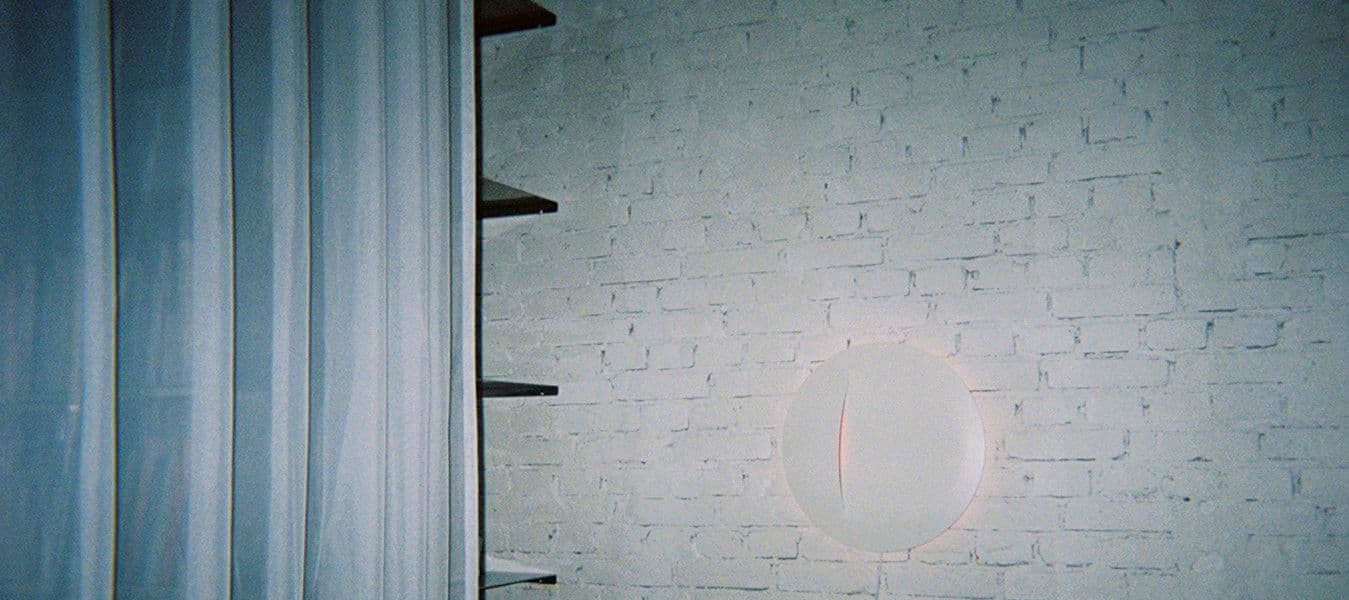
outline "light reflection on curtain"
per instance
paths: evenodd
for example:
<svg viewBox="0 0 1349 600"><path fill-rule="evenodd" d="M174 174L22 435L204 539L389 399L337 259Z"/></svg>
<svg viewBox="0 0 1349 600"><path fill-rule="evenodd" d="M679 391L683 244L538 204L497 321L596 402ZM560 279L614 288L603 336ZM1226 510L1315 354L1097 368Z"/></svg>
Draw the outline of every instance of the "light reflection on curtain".
<svg viewBox="0 0 1349 600"><path fill-rule="evenodd" d="M119 598L205 597L228 586L230 563L229 524L232 423L232 201L230 189L227 8L223 3L115 2L112 7L114 144L117 214L118 316L117 329L117 587Z"/></svg>
<svg viewBox="0 0 1349 600"><path fill-rule="evenodd" d="M449 318L450 269L448 15L444 2L286 2L281 0L56 2L0 1L0 364L0 598L379 598L443 598L449 594Z"/></svg>
<svg viewBox="0 0 1349 600"><path fill-rule="evenodd" d="M235 236L235 416L233 533L233 592L239 598L295 598L303 592L306 469L308 432L309 238L307 35L304 4L279 0L236 0L232 4L232 112Z"/></svg>
<svg viewBox="0 0 1349 600"><path fill-rule="evenodd" d="M94 2L0 0L0 483L0 598L98 597L111 590L113 307L111 169L108 150L106 9Z"/></svg>

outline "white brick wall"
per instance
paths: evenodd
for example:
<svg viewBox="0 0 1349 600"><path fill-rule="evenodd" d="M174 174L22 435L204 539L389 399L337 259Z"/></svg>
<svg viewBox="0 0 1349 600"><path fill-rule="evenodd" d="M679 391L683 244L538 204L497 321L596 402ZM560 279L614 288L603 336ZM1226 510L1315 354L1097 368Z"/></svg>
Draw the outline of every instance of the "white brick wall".
<svg viewBox="0 0 1349 600"><path fill-rule="evenodd" d="M554 28L488 39L482 47L485 171L496 179L559 199L560 213L485 224L483 370L490 375L559 383L558 398L488 400L484 408L488 550L557 569L558 586L497 589L489 598L1338 598L1349 595L1349 128L1345 3L1331 0L1240 2L994 0L659 2L548 0L560 23ZM795 390L814 365L854 342L906 340L947 359L973 390L986 422L990 459L977 498L951 531L912 552L877 555L841 547L804 521L785 484L778 457L780 427Z"/></svg>

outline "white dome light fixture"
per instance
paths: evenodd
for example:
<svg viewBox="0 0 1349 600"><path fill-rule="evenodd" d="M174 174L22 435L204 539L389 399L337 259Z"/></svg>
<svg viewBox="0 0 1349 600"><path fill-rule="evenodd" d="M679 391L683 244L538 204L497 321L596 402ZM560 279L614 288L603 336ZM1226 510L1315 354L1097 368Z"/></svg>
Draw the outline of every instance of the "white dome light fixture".
<svg viewBox="0 0 1349 600"><path fill-rule="evenodd" d="M828 535L851 547L878 552L908 550L935 538L954 523L973 499L984 467L985 441L982 419L962 379L938 358L901 344L876 344L851 347L819 365L801 387L786 419L781 440L782 458L789 486L806 516Z"/></svg>

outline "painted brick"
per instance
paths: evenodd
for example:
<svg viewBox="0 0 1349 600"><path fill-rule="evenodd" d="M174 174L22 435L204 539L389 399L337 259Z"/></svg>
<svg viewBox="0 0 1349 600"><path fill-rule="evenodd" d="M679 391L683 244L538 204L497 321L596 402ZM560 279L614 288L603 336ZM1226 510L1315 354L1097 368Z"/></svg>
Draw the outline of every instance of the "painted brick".
<svg viewBox="0 0 1349 600"><path fill-rule="evenodd" d="M1053 569L1040 566L1007 570L1004 581L1006 596L1010 599L1042 599L1104 597L1126 597L1126 579L1124 573L1104 567L1093 568Z"/></svg>
<svg viewBox="0 0 1349 600"><path fill-rule="evenodd" d="M1261 467L1259 468L1244 468L1225 471L1221 479L1225 494L1246 501L1276 501L1293 499L1294 479L1287 469L1276 467Z"/></svg>
<svg viewBox="0 0 1349 600"><path fill-rule="evenodd" d="M1130 456L1143 461L1172 465L1184 463L1198 463L1235 464L1256 462L1260 456L1258 448L1258 434L1247 431L1215 430L1188 430L1184 431L1141 431L1131 432L1129 438L1129 450Z"/></svg>
<svg viewBox="0 0 1349 600"><path fill-rule="evenodd" d="M526 235L521 238L520 251L520 261L527 263L545 262L562 258L573 259L596 258L607 256L612 252L612 240L608 232L591 232L587 231L553 236L536 236Z"/></svg>
<svg viewBox="0 0 1349 600"><path fill-rule="evenodd" d="M1337 468L1329 469L1317 468L1299 470L1296 477L1297 491L1297 496L1319 503L1337 503L1343 500L1345 496L1349 494L1349 469Z"/></svg>
<svg viewBox="0 0 1349 600"><path fill-rule="evenodd" d="M961 597L968 598L991 597L996 593L998 576L996 570L991 568L965 568L954 566L896 563L882 565L883 593L887 596L898 596L907 595L916 596Z"/></svg>
<svg viewBox="0 0 1349 600"><path fill-rule="evenodd" d="M686 339L711 335L721 333L723 329L723 315L715 311L684 311L682 312L667 312L648 315L633 321L626 332L627 337L640 341L658 341L674 339Z"/></svg>
<svg viewBox="0 0 1349 600"><path fill-rule="evenodd" d="M863 214L860 209L853 207L844 207L846 208L813 209L807 214L811 232L817 237L829 238L857 233L862 226Z"/></svg>
<svg viewBox="0 0 1349 600"><path fill-rule="evenodd" d="M792 362L796 357L796 336L791 334L784 335L765 335L747 336L744 353L746 362L753 364L763 364Z"/></svg>
<svg viewBox="0 0 1349 600"><path fill-rule="evenodd" d="M646 368L647 362L647 352L645 347L637 344L611 344L604 347L603 352L603 361L606 367L616 370L633 370Z"/></svg>
<svg viewBox="0 0 1349 600"><path fill-rule="evenodd" d="M612 305L615 311L622 313L640 313L650 311L657 303L658 289L650 285L634 285L615 288L611 288L612 300Z"/></svg>
<svg viewBox="0 0 1349 600"><path fill-rule="evenodd" d="M864 239L847 239L817 242L794 246L788 249L784 260L794 268L811 269L827 267L876 265L882 262L882 240Z"/></svg>
<svg viewBox="0 0 1349 600"><path fill-rule="evenodd" d="M892 300L842 301L831 303L829 307L829 323L832 328L850 331L884 331L914 326L924 323L928 316L929 309L927 303L906 299L902 300Z"/></svg>
<svg viewBox="0 0 1349 600"><path fill-rule="evenodd" d="M1223 311L1239 309L1277 308L1294 308L1317 304L1321 296L1321 278L1293 278L1273 280L1258 279L1236 282L1216 281L1188 284L1182 280L1179 289L1181 305L1191 310L1208 311Z"/></svg>
<svg viewBox="0 0 1349 600"><path fill-rule="evenodd" d="M1261 240L1248 243L1243 254L1243 258L1248 274L1257 276L1274 274L1282 271L1286 261L1287 247L1282 241L1276 240L1271 241Z"/></svg>
<svg viewBox="0 0 1349 600"><path fill-rule="evenodd" d="M760 240L767 242L795 239L799 238L806 228L807 218L804 213L789 213L785 214L764 215L755 217L753 226Z"/></svg>
<svg viewBox="0 0 1349 600"><path fill-rule="evenodd" d="M965 529L953 528L944 532L932 540L913 549L908 552L908 559L925 564L971 564L973 560L975 541L975 532Z"/></svg>
<svg viewBox="0 0 1349 600"><path fill-rule="evenodd" d="M1165 428L1165 423L1186 424L1181 427L1188 427L1214 419L1217 412L1214 408L1214 400L1210 394L1199 392L1168 392L1166 393L1148 393L1142 404L1147 417L1147 422L1157 428Z"/></svg>
<svg viewBox="0 0 1349 600"><path fill-rule="evenodd" d="M1010 391L990 391L976 395L975 400L980 406L981 412L994 421L1007 423L1011 426L1024 427L1055 425L1066 425L1084 421L1087 417L1086 404L1082 393L1051 390L1038 390L1027 389Z"/></svg>
<svg viewBox="0 0 1349 600"><path fill-rule="evenodd" d="M963 268L957 265L938 265L915 269L913 273L912 289L916 293L923 296L953 293L963 290L965 282L965 272Z"/></svg>
<svg viewBox="0 0 1349 600"><path fill-rule="evenodd" d="M1052 388L1095 388L1150 387L1161 386L1168 381L1168 367L1166 361L1158 359L1134 358L1054 358L1045 360L1043 367L1048 385Z"/></svg>
<svg viewBox="0 0 1349 600"><path fill-rule="evenodd" d="M1301 381L1306 379L1312 366L1308 364L1306 357L1295 353L1256 350L1252 351L1233 351L1202 353L1188 353L1176 356L1174 374L1177 382L1190 383L1272 383Z"/></svg>
<svg viewBox="0 0 1349 600"><path fill-rule="evenodd" d="M684 271L690 277L694 277L740 273L762 273L780 271L783 264L778 249L770 247L756 247L701 254L691 254L684 261Z"/></svg>
<svg viewBox="0 0 1349 600"><path fill-rule="evenodd" d="M803 273L801 277L801 285L804 289L805 297L811 300L828 300L869 294L863 294L856 280L861 278L862 273L846 268L838 268L816 269Z"/></svg>
<svg viewBox="0 0 1349 600"><path fill-rule="evenodd" d="M987 488L991 494L1013 497L1042 497L1061 498L1086 496L1090 491L1091 472L1086 463L1075 464L1032 462L1010 462L1004 465L991 467L986 470L984 476Z"/></svg>
<svg viewBox="0 0 1349 600"><path fill-rule="evenodd" d="M886 260L908 265L914 261L980 257L993 254L996 247L994 231L983 229L966 229L914 234L900 234L889 239L886 248Z"/></svg>
<svg viewBox="0 0 1349 600"><path fill-rule="evenodd" d="M1345 36L1336 4L1275 0L1213 8L1200 3L1108 2L726 3L596 3L556 0L559 26L483 42L483 167L560 200L559 214L483 224L483 372L559 382L558 398L505 402L484 410L487 549L558 569L558 586L494 589L490 598L819 598L1338 597L1344 586L1341 538L1349 534L1344 477L1346 295L1346 138L1340 74ZM791 498L775 455L782 422L802 376L850 344L900 340L946 359L968 383L986 424L990 458L977 497L953 529L912 551L878 555L845 548L805 521Z"/></svg>
<svg viewBox="0 0 1349 600"><path fill-rule="evenodd" d="M1098 285L1114 285L1127 284L1134 286L1169 284L1175 280L1173 248L1157 248L1154 242L1129 238L1130 231L1117 220L1112 223L1112 234L1116 239L1116 246L1138 246L1128 251L1118 252L1099 251L1091 253L1087 261L1087 280Z"/></svg>
<svg viewBox="0 0 1349 600"><path fill-rule="evenodd" d="M1065 222L1055 219L1032 219L1003 225L998 231L998 238L1002 252L1010 255L1047 253L1065 250L1068 245L1069 228Z"/></svg>
<svg viewBox="0 0 1349 600"><path fill-rule="evenodd" d="M1031 321L1041 320L1046 313L1047 302L1044 294L1033 291L1017 291L1013 292L986 292L950 295L935 299L936 315L941 321L951 323L961 323L975 321L985 321L997 318L1016 318Z"/></svg>
<svg viewBox="0 0 1349 600"><path fill-rule="evenodd" d="M1006 452L1009 457L1027 460L1103 460L1121 455L1125 447L1125 436L1122 432L1102 429L1085 429L1074 427L1048 427L1031 429L1007 431L1006 436Z"/></svg>
<svg viewBox="0 0 1349 600"><path fill-rule="evenodd" d="M1177 306L1172 288L1165 286L1147 286L1143 287L1066 290L1050 293L1052 311L1055 316L1067 318L1101 316L1147 315L1171 312Z"/></svg>
<svg viewBox="0 0 1349 600"><path fill-rule="evenodd" d="M755 589L764 589L767 581L771 581L771 563L765 560L751 559L698 559L689 558L677 560L673 563L674 582L712 588Z"/></svg>
<svg viewBox="0 0 1349 600"><path fill-rule="evenodd" d="M1323 311L1297 313L1284 321L1280 335L1283 340L1293 344L1320 343L1349 340L1349 311L1341 310Z"/></svg>
<svg viewBox="0 0 1349 600"><path fill-rule="evenodd" d="M955 163L939 167L934 171L934 185L944 189L969 190L983 190L1012 185L1025 185L1042 183L1048 180L1048 161L1045 157L1028 156L1019 158L990 161Z"/></svg>
<svg viewBox="0 0 1349 600"><path fill-rule="evenodd" d="M996 532L984 532L979 536L975 549L975 563L988 566L1007 567L1032 564L1039 561L1035 554L1036 535L1031 533L1000 531Z"/></svg>
<svg viewBox="0 0 1349 600"><path fill-rule="evenodd" d="M1313 461L1333 466L1342 466L1349 465L1349 429L1332 428L1283 428L1273 429L1260 436L1260 447L1262 455L1275 459L1301 461Z"/></svg>
<svg viewBox="0 0 1349 600"><path fill-rule="evenodd" d="M680 268L679 261L673 257L642 257L638 258L610 259L599 259L592 264L596 278L600 283L629 283L675 279L679 276Z"/></svg>
<svg viewBox="0 0 1349 600"><path fill-rule="evenodd" d="M870 270L858 272L854 275L857 295L864 298L872 297L906 296L910 290L911 272L906 270Z"/></svg>
<svg viewBox="0 0 1349 600"><path fill-rule="evenodd" d="M798 546L800 541L800 534L795 528L783 527L751 528L744 536L746 550L750 556L758 558L765 558L788 559L797 558L799 554Z"/></svg>
<svg viewBox="0 0 1349 600"><path fill-rule="evenodd" d="M825 305L805 302L785 302L748 307L728 312L725 318L727 329L735 333L765 333L813 331L823 327L827 310Z"/></svg>
<svg viewBox="0 0 1349 600"><path fill-rule="evenodd" d="M1144 343L1148 348L1156 350L1174 350L1203 348L1207 343L1208 321L1193 319L1166 319L1146 323L1144 331Z"/></svg>
<svg viewBox="0 0 1349 600"><path fill-rule="evenodd" d="M711 384L718 394L726 397L783 394L795 391L799 371L793 367L763 367L712 373Z"/></svg>
<svg viewBox="0 0 1349 600"><path fill-rule="evenodd" d="M999 290L1017 290L1025 287L1029 279L1027 269L1027 262L1021 260L995 256L966 261L965 265L967 286L972 291Z"/></svg>
<svg viewBox="0 0 1349 600"><path fill-rule="evenodd" d="M1090 322L1081 324L1078 331L1079 343L1077 349L1082 352L1088 353L1111 352L1124 352L1137 349L1139 344L1140 333L1138 324L1132 320L1128 322Z"/></svg>
<svg viewBox="0 0 1349 600"><path fill-rule="evenodd" d="M979 357L962 357L950 362L950 366L959 374L966 385L973 391L1010 390L1022 390L1035 389L1039 382L1039 373L1035 361L1023 358Z"/></svg>
<svg viewBox="0 0 1349 600"><path fill-rule="evenodd" d="M1086 283L1085 261L1081 258L1076 256L1037 256L1028 263L1028 275L1032 284L1036 287L1042 288L1055 287L1077 287Z"/></svg>
<svg viewBox="0 0 1349 600"><path fill-rule="evenodd" d="M1051 498L1011 498L1003 501L987 504L976 514L969 515L978 518L979 527L983 530L1006 531L1043 532L1062 529L1062 500Z"/></svg>
<svg viewBox="0 0 1349 600"><path fill-rule="evenodd" d="M1034 326L1019 330L1016 334L1016 347L1018 353L1034 355L1063 353L1070 351L1076 346L1076 329L1070 326L1054 325L1056 326Z"/></svg>
<svg viewBox="0 0 1349 600"><path fill-rule="evenodd" d="M696 348L695 344L685 343L663 343L650 346L647 353L648 367L655 369L675 369L692 367L694 363L694 355Z"/></svg>
<svg viewBox="0 0 1349 600"><path fill-rule="evenodd" d="M1088 500L1074 500L1067 503L1065 513L1065 528L1072 530L1130 531L1150 531L1161 532L1175 530L1185 516L1184 502L1123 502Z"/></svg>
<svg viewBox="0 0 1349 600"><path fill-rule="evenodd" d="M879 579L876 567L871 565L843 562L811 561L792 560L778 563L774 579L777 589L788 591L851 594L876 594Z"/></svg>
<svg viewBox="0 0 1349 600"><path fill-rule="evenodd" d="M1217 318L1212 323L1211 342L1215 348L1263 348L1274 346L1278 341L1282 321L1271 318Z"/></svg>
<svg viewBox="0 0 1349 600"><path fill-rule="evenodd" d="M1104 144L1082 151L1056 156L1050 167L1053 176L1059 181L1075 181L1090 180L1109 177L1119 177L1160 173L1163 169L1157 146L1149 144L1130 145L1122 144Z"/></svg>
<svg viewBox="0 0 1349 600"><path fill-rule="evenodd" d="M999 356L1010 355L1014 353L1015 347L1013 334L1005 328L999 327L965 327L960 330L958 346L960 354L972 356Z"/></svg>
<svg viewBox="0 0 1349 600"><path fill-rule="evenodd" d="M622 373L613 377L615 398L624 399L649 399L697 397L705 395L707 391L707 376L694 372L657 372L635 371Z"/></svg>
<svg viewBox="0 0 1349 600"><path fill-rule="evenodd" d="M1041 550L1045 560L1051 564L1060 564L1068 566L1097 566L1115 569L1175 571L1181 564L1191 562L1190 558L1192 551L1180 544L1173 535L1153 533L1132 533L1128 534L1085 532L1081 535L1063 534L1052 537L1042 545ZM1093 556L1093 560L1085 563L1078 563L1073 554Z"/></svg>
<svg viewBox="0 0 1349 600"><path fill-rule="evenodd" d="M1025 191L997 191L973 194L971 200L962 204L954 214L967 224L985 225L1018 222L1030 218L1033 200ZM1014 131L1011 127L998 128L1005 131ZM1008 137L1014 138L1016 134L1012 133Z"/></svg>

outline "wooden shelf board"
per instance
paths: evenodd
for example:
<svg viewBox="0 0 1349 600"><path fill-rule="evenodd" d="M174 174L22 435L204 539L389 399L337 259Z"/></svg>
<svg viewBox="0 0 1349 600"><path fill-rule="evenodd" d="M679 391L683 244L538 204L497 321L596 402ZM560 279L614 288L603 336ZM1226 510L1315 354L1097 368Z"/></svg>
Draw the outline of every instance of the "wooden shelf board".
<svg viewBox="0 0 1349 600"><path fill-rule="evenodd" d="M556 15L542 6L530 0L481 0L476 3L475 16L475 24L476 34L479 38L488 36L556 25Z"/></svg>
<svg viewBox="0 0 1349 600"><path fill-rule="evenodd" d="M492 555L485 555L482 588L487 589L522 583L556 584L557 580L556 574L533 566Z"/></svg>
<svg viewBox="0 0 1349 600"><path fill-rule="evenodd" d="M478 219L550 213L557 212L559 206L556 202L486 178L479 178L479 194Z"/></svg>
<svg viewBox="0 0 1349 600"><path fill-rule="evenodd" d="M478 384L479 396L485 398L514 397L541 396L557 396L558 390L556 385L539 384L490 380L480 380Z"/></svg>
<svg viewBox="0 0 1349 600"><path fill-rule="evenodd" d="M523 583L550 584L556 584L557 580L556 575L521 572L497 571L486 571L483 578L483 589L489 589Z"/></svg>

